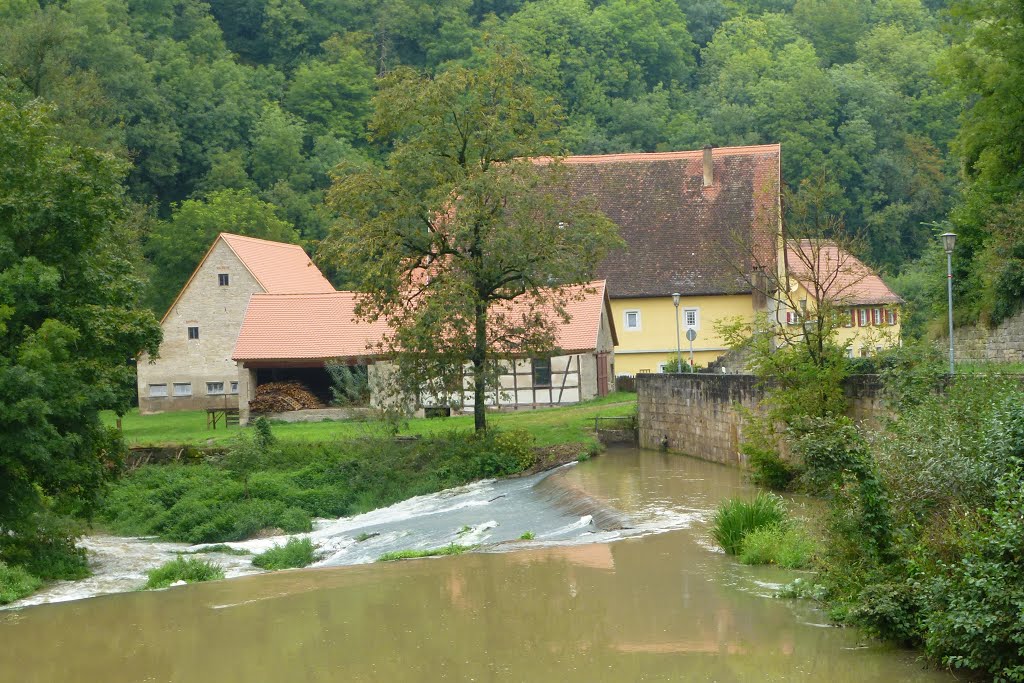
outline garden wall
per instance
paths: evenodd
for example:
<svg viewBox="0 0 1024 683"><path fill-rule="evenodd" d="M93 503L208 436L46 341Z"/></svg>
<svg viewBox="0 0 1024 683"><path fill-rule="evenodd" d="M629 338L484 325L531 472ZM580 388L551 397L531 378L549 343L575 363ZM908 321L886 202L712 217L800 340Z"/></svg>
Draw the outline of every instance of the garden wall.
<svg viewBox="0 0 1024 683"><path fill-rule="evenodd" d="M1024 362L1024 310L991 329L981 325L958 328L954 332L954 350L958 361L984 362L988 361L1005 362Z"/></svg>
<svg viewBox="0 0 1024 683"><path fill-rule="evenodd" d="M739 452L747 413L757 411L764 392L753 375L685 374L641 374L636 377L638 400L638 438L640 446L646 448L662 448L725 464L746 467L745 457ZM881 384L875 375L849 377L845 384L850 417L862 423L877 424L886 411L881 396Z"/></svg>

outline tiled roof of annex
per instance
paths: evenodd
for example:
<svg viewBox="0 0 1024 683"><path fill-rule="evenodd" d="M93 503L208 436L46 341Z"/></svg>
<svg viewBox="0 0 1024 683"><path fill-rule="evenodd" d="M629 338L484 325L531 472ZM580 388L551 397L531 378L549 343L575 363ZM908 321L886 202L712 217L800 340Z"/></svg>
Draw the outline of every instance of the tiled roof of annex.
<svg viewBox="0 0 1024 683"><path fill-rule="evenodd" d="M607 281L611 298L666 296L676 292L686 295L740 294L752 291L746 274L752 267L752 255L756 253L758 262L773 260L778 223L781 153L779 144L713 148L713 183L706 188L703 183L703 150L673 152L571 156L564 159L571 192L578 197L592 197L598 206L618 227L627 247L610 255L598 270L598 275Z"/></svg>
<svg viewBox="0 0 1024 683"><path fill-rule="evenodd" d="M901 304L905 301L892 291L876 273L849 252L830 242L817 242L805 240L788 241L786 256L789 273L806 288L808 282L816 278L825 288L825 295L834 303L844 305Z"/></svg>
<svg viewBox="0 0 1024 683"><path fill-rule="evenodd" d="M221 233L220 237L238 257L267 293L276 294L321 293L334 292L334 288L315 265L301 246L227 233Z"/></svg>
<svg viewBox="0 0 1024 683"><path fill-rule="evenodd" d="M287 361L367 358L378 354L377 347L391 330L384 321L370 322L356 318L355 311L359 293L338 291L330 293L304 294L252 294L232 357L235 361ZM571 288L571 300L565 308L571 319L567 324L556 318L556 345L565 353L593 350L597 347L600 330L602 307L606 306L605 282L596 282L589 285ZM525 309L525 304L512 304L505 306L512 314ZM549 308L549 315L554 315L553 309Z"/></svg>

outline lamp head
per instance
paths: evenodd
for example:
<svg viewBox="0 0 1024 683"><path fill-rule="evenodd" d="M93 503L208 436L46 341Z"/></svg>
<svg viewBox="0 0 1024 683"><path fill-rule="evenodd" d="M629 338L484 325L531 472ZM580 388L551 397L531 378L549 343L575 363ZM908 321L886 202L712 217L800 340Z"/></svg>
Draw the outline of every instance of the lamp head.
<svg viewBox="0 0 1024 683"><path fill-rule="evenodd" d="M952 254L955 244L956 238L956 234L951 232L947 232L940 236L942 240L945 252L948 254Z"/></svg>
<svg viewBox="0 0 1024 683"><path fill-rule="evenodd" d="M679 306L680 300L680 296L682 296L678 293L673 293L672 296L673 305L677 307Z"/></svg>

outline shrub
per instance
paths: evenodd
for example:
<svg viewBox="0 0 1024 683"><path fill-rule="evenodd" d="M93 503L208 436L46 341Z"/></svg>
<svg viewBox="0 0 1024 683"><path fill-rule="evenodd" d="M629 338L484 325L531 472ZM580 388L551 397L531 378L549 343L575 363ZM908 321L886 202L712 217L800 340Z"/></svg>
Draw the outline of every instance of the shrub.
<svg viewBox="0 0 1024 683"><path fill-rule="evenodd" d="M473 549L476 546L463 546L452 543L448 546L436 549L418 550L405 550L388 552L380 556L377 561L381 562L437 556L441 556L458 555Z"/></svg>
<svg viewBox="0 0 1024 683"><path fill-rule="evenodd" d="M757 528L747 533L743 539L739 556L740 561L745 564L772 564L789 569L806 569L812 566L815 549L814 543L805 530L800 526L793 524L785 525L782 524Z"/></svg>
<svg viewBox="0 0 1024 683"><path fill-rule="evenodd" d="M192 557L188 558L179 556L174 560L169 561L158 567L148 572L148 580L144 589L152 589L163 588L179 581L192 583L224 579L224 571L214 563L209 561Z"/></svg>
<svg viewBox="0 0 1024 683"><path fill-rule="evenodd" d="M74 519L59 515L49 510L43 510L30 517L30 531L0 534L0 558L10 566L19 566L33 576L46 580L74 580L87 577L91 575L85 550L75 545L82 532L82 524Z"/></svg>
<svg viewBox="0 0 1024 683"><path fill-rule="evenodd" d="M534 532L530 531L526 531L520 536L520 540L532 540L536 537L535 536Z"/></svg>
<svg viewBox="0 0 1024 683"><path fill-rule="evenodd" d="M36 591L42 584L42 580L28 573L23 567L9 566L0 560L0 605L10 603L27 596Z"/></svg>
<svg viewBox="0 0 1024 683"><path fill-rule="evenodd" d="M290 538L284 546L276 545L264 552L255 556L251 562L254 566L270 570L278 570L290 568L301 568L311 564L317 560L316 547L309 538Z"/></svg>
<svg viewBox="0 0 1024 683"><path fill-rule="evenodd" d="M798 471L783 459L774 448L757 446L751 443L743 443L740 448L741 453L747 456L751 472L751 477L755 484L776 491L783 491L789 488L798 475Z"/></svg>
<svg viewBox="0 0 1024 683"><path fill-rule="evenodd" d="M287 533L303 533L312 531L312 521L310 516L304 509L297 507L289 507L282 512L278 517L277 526Z"/></svg>
<svg viewBox="0 0 1024 683"><path fill-rule="evenodd" d="M755 529L780 524L785 520L786 512L782 499L777 494L759 493L753 501L733 498L726 501L720 506L714 517L712 533L714 538L728 554L736 555L740 552L744 537Z"/></svg>
<svg viewBox="0 0 1024 683"><path fill-rule="evenodd" d="M850 419L844 416L821 418L805 418L794 421L792 428L793 436L793 452L802 464L801 482L805 490L815 493L825 493L842 484L847 475L861 473L869 457L866 443L859 430Z"/></svg>

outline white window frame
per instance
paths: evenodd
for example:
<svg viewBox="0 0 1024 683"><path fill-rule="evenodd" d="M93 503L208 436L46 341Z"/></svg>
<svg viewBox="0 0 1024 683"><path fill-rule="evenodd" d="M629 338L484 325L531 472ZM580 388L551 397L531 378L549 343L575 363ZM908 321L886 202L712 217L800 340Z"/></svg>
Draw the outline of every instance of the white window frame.
<svg viewBox="0 0 1024 683"><path fill-rule="evenodd" d="M159 384L149 384L149 398L160 398L168 396L168 388L166 383Z"/></svg>
<svg viewBox="0 0 1024 683"><path fill-rule="evenodd" d="M689 307L682 309L682 326L684 330L691 327L696 330L700 330L700 307ZM693 314L694 321L693 325L688 324L688 320L687 317L689 313Z"/></svg>
<svg viewBox="0 0 1024 683"><path fill-rule="evenodd" d="M886 314L886 320L889 326L892 326L896 325L896 311L893 309L887 309Z"/></svg>
<svg viewBox="0 0 1024 683"><path fill-rule="evenodd" d="M175 382L173 385L173 397L192 397L192 387L191 382Z"/></svg>
<svg viewBox="0 0 1024 683"><path fill-rule="evenodd" d="M238 381L230 381L230 388L229 395L237 395L239 392L239 385Z"/></svg>
<svg viewBox="0 0 1024 683"><path fill-rule="evenodd" d="M852 359L855 357L854 346L849 346L851 347L847 347L846 352L848 358Z"/></svg>
<svg viewBox="0 0 1024 683"><path fill-rule="evenodd" d="M882 317L882 309L878 308L872 308L872 326L881 326L883 318Z"/></svg>
<svg viewBox="0 0 1024 683"><path fill-rule="evenodd" d="M200 337L199 325L187 325L187 333L186 331L188 341L199 341ZM195 331L195 337L192 336L192 332L193 328Z"/></svg>
<svg viewBox="0 0 1024 683"><path fill-rule="evenodd" d="M858 327L864 327L869 326L870 322L870 317L866 308L858 308Z"/></svg>
<svg viewBox="0 0 1024 683"><path fill-rule="evenodd" d="M856 309L848 309L848 313L845 318L843 325L846 328L851 328L855 326L854 317L856 314ZM854 357L851 354L850 357Z"/></svg>
<svg viewBox="0 0 1024 683"><path fill-rule="evenodd" d="M206 384L206 391L207 395L222 395L225 393L224 388L224 381L213 381L215 382L207 381ZM219 391L212 391L210 387L215 387L219 384Z"/></svg>
<svg viewBox="0 0 1024 683"><path fill-rule="evenodd" d="M663 362L658 364L658 373L665 373L666 371L667 365L668 364Z"/></svg>
<svg viewBox="0 0 1024 683"><path fill-rule="evenodd" d="M625 331L640 331L642 326L641 313L639 309L631 309L623 312L623 326ZM629 317L631 314L635 315L636 322L635 326L629 326Z"/></svg>

